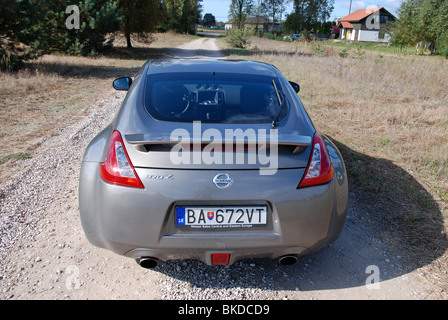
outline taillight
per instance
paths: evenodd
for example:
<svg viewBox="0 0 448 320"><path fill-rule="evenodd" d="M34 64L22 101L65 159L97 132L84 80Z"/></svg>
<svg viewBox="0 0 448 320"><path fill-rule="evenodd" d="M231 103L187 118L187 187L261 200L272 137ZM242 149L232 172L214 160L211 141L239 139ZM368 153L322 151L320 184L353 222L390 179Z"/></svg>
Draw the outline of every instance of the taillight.
<svg viewBox="0 0 448 320"><path fill-rule="evenodd" d="M304 175L300 183L297 188L301 188L306 187L324 184L330 182L333 178L333 172L334 170L329 158L326 148L320 135L316 132L314 136L313 143L313 147L309 163Z"/></svg>
<svg viewBox="0 0 448 320"><path fill-rule="evenodd" d="M144 187L135 170L130 160L120 133L118 131L114 130L111 137L108 148L107 157L105 162L100 163L99 172L101 177L105 182L117 185L138 188L144 188Z"/></svg>

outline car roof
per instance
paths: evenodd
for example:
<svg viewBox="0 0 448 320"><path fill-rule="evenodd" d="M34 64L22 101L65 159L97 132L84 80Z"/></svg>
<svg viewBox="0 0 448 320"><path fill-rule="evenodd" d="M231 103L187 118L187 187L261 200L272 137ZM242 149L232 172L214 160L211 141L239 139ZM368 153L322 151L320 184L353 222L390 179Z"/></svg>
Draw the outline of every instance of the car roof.
<svg viewBox="0 0 448 320"><path fill-rule="evenodd" d="M266 76L277 77L275 69L272 65L266 63L248 60L215 59L205 58L170 58L168 59L162 59L151 61L148 70L148 75L154 74L167 73L192 72L205 72L228 73L242 74Z"/></svg>

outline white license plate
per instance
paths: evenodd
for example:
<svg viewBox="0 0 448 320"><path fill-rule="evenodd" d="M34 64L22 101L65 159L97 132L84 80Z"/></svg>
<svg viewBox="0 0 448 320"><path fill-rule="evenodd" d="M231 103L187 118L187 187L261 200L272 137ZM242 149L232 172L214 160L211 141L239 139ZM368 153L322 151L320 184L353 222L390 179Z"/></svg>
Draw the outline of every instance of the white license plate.
<svg viewBox="0 0 448 320"><path fill-rule="evenodd" d="M230 228L245 227L247 228L266 225L267 223L267 206L250 206L232 207L176 207L176 226L188 226L194 228Z"/></svg>

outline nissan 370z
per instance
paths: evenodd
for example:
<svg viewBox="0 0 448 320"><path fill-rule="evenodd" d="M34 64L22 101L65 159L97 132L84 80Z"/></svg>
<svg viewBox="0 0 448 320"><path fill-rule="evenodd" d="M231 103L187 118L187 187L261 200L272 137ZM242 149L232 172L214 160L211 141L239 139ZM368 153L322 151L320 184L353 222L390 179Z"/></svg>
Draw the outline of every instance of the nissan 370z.
<svg viewBox="0 0 448 320"><path fill-rule="evenodd" d="M315 128L298 97L299 85L289 81L272 65L254 61L215 59L164 59L145 63L135 78L118 78L113 83L115 89L129 91L114 121L93 139L86 149L82 162L79 185L79 208L83 228L88 239L94 245L134 259L143 267L152 268L165 261L175 259L195 259L210 265L230 265L243 258L277 258L281 264L292 264L301 256L317 250L335 241L342 231L347 213L348 189L346 169L341 155L334 143Z"/></svg>

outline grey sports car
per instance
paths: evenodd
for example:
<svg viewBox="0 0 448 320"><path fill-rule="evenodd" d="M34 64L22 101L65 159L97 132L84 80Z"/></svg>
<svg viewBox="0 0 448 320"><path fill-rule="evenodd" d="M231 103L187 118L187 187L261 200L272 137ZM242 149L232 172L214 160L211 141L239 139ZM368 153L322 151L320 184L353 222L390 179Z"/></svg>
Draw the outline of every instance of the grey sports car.
<svg viewBox="0 0 448 320"><path fill-rule="evenodd" d="M82 163L79 185L79 208L83 228L88 239L92 244L134 259L143 267L152 268L165 261L173 259L196 259L210 265L230 265L243 258L273 258L283 265L295 263L298 257L314 251L335 241L342 231L347 213L348 187L345 165L338 149L326 136L316 130L297 95L300 85L289 81L272 65L254 61L215 59L163 59L146 63L134 78L118 78L113 83L116 90L128 90L126 97L114 121L91 141L86 150Z"/></svg>

